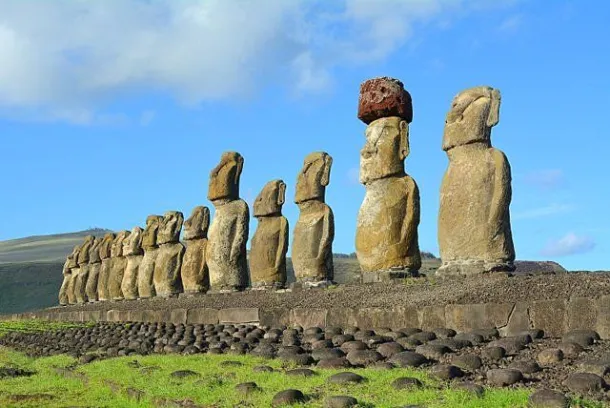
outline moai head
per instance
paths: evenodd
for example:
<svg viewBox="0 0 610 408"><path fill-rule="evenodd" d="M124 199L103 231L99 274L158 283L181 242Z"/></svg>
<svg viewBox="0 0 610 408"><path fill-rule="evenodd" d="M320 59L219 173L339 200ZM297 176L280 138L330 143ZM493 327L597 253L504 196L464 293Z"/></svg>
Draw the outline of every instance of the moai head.
<svg viewBox="0 0 610 408"><path fill-rule="evenodd" d="M157 239L158 245L169 243L174 243L179 242L180 234L181 229L183 224L183 213L176 211L169 211L164 214L162 223L159 228Z"/></svg>
<svg viewBox="0 0 610 408"><path fill-rule="evenodd" d="M146 220L146 226L143 232L142 237L142 248L153 248L157 246L157 237L159 228L162 221L163 217L158 215L149 215Z"/></svg>
<svg viewBox="0 0 610 408"><path fill-rule="evenodd" d="M239 153L230 151L231 152L224 152L221 157L220 163L211 171L209 184L208 197L209 201L223 200L221 199L235 200L239 198L239 185L240 177L243 167L244 159Z"/></svg>
<svg viewBox="0 0 610 408"><path fill-rule="evenodd" d="M131 232L128 237L124 240L123 245L123 256L135 255L139 255L143 253L142 246L143 229L137 226L131 230Z"/></svg>
<svg viewBox="0 0 610 408"><path fill-rule="evenodd" d="M86 236L79 252L78 260L77 262L79 266L81 265L88 264L89 262L89 252L96 238L92 235L87 235L89 236Z"/></svg>
<svg viewBox="0 0 610 408"><path fill-rule="evenodd" d="M257 197L254 203L254 216L258 217L274 215L281 215L282 207L285 201L285 196L286 184L281 180L274 180L267 183L263 188Z"/></svg>
<svg viewBox="0 0 610 408"><path fill-rule="evenodd" d="M366 130L366 140L364 148L361 150L359 179L362 184L394 175L400 175L404 174L404 160L409 155L408 123L400 117L388 117L376 120L369 125Z"/></svg>
<svg viewBox="0 0 610 408"><path fill-rule="evenodd" d="M125 239L129 236L130 232L125 230L118 232L112 244L111 249L111 255L113 258L116 257L120 257L124 255L123 252L123 246Z"/></svg>
<svg viewBox="0 0 610 408"><path fill-rule="evenodd" d="M78 267L78 259L81 247L81 245L77 245L73 248L72 252L68 257L69 262L68 265L69 268L74 268Z"/></svg>
<svg viewBox="0 0 610 408"><path fill-rule="evenodd" d="M444 132L443 145L443 150L447 151L454 147L477 142L482 142L489 145L491 144L490 136L491 128L499 122L499 112L501 99L500 90L485 86L479 86L462 91L458 95L454 97L451 108L447 115Z"/></svg>
<svg viewBox="0 0 610 408"><path fill-rule="evenodd" d="M198 206L193 209L190 217L185 221L184 226L184 239L189 240L202 239L207 237L207 232L209 227L210 219L210 212L208 208L204 206Z"/></svg>
<svg viewBox="0 0 610 408"><path fill-rule="evenodd" d="M111 251L111 249L115 239L115 234L113 233L106 233L104 236L100 245L99 252L100 257L102 260L110 258L112 256Z"/></svg>
<svg viewBox="0 0 610 408"><path fill-rule="evenodd" d="M325 197L325 187L330 183L330 174L332 163L332 158L327 152L315 152L310 154L305 158L302 170L298 175L296 187L295 202L297 204L312 200L318 200L323 202Z"/></svg>
<svg viewBox="0 0 610 408"><path fill-rule="evenodd" d="M96 237L93 243L93 244L89 250L89 263L97 263L101 262L100 253L100 249L102 242L102 238L98 237Z"/></svg>

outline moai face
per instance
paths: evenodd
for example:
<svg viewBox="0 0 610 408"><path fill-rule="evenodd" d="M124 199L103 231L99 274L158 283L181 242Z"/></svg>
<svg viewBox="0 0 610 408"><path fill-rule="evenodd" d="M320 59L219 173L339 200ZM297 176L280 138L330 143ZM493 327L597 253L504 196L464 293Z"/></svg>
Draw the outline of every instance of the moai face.
<svg viewBox="0 0 610 408"><path fill-rule="evenodd" d="M476 142L482 142L490 144L490 136L491 128L499 122L499 111L501 99L500 91L490 87L482 86L468 89L463 91L456 96L453 100L451 108L447 115L446 119L443 142L443 150L446 151L454 147L468 144Z"/></svg>
<svg viewBox="0 0 610 408"><path fill-rule="evenodd" d="M202 239L207 237L207 232L209 227L210 217L210 212L208 208L204 206L199 206L194 208L191 215L184 224L184 239L189 240Z"/></svg>
<svg viewBox="0 0 610 408"><path fill-rule="evenodd" d="M100 257L102 260L107 259L111 257L111 249L115 239L115 234L113 233L109 233L105 234L102 240L99 251Z"/></svg>
<svg viewBox="0 0 610 408"><path fill-rule="evenodd" d="M285 201L285 196L286 184L281 180L274 180L267 183L263 188L257 197L254 203L254 216L257 217L273 215L281 215L282 206Z"/></svg>
<svg viewBox="0 0 610 408"><path fill-rule="evenodd" d="M143 232L142 228L138 227L134 227L128 237L124 240L123 245L123 256L135 255L139 255L143 253L142 248L142 240Z"/></svg>
<svg viewBox="0 0 610 408"><path fill-rule="evenodd" d="M296 187L295 203L297 204L312 200L324 201L325 195L325 187L329 184L332 159L328 153L324 152L316 152L310 154L305 158L303 167L298 175Z"/></svg>
<svg viewBox="0 0 610 408"><path fill-rule="evenodd" d="M75 268L78 266L77 262L81 247L82 246L78 245L73 248L73 249L72 253L68 256L69 261L70 261L68 265L70 269L71 268Z"/></svg>
<svg viewBox="0 0 610 408"><path fill-rule="evenodd" d="M146 226L144 231L142 235L142 246L145 248L152 248L157 246L157 237L159 228L162 221L163 217L158 215L149 215L146 220Z"/></svg>
<svg viewBox="0 0 610 408"><path fill-rule="evenodd" d="M100 249L102 242L102 238L97 237L99 238L95 238L94 242L89 251L89 262L92 263L97 263L101 262L100 253Z"/></svg>
<svg viewBox="0 0 610 408"><path fill-rule="evenodd" d="M376 120L369 125L366 130L366 142L364 147L361 151L360 166L360 182L363 184L394 175L400 175L404 174L404 159L409 155L408 127L408 123L404 120L398 117L389 117Z"/></svg>
<svg viewBox="0 0 610 408"><path fill-rule="evenodd" d="M244 161L243 157L238 152L226 152L222 154L220 163L211 171L210 176L208 195L208 199L212 201L224 199L235 200L239 198L239 183Z"/></svg>
<svg viewBox="0 0 610 408"><path fill-rule="evenodd" d="M95 240L95 237L91 235L87 235L89 236L86 236L80 250L78 258L78 261L77 261L79 265L88 264L89 262L89 252Z"/></svg>
<svg viewBox="0 0 610 408"><path fill-rule="evenodd" d="M157 242L159 245L169 243L175 243L179 241L180 233L183 223L183 215L181 212L173 211L169 211L163 216L163 220L160 226L158 233Z"/></svg>
<svg viewBox="0 0 610 408"><path fill-rule="evenodd" d="M123 256L123 246L125 239L130 235L129 231L123 231L119 232L113 242L111 248L111 256L114 257L119 257Z"/></svg>

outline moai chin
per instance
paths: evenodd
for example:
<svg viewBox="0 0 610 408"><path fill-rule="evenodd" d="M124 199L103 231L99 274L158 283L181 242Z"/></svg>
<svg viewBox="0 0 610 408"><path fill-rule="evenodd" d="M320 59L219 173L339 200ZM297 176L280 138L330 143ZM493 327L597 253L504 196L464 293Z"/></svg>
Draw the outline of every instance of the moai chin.
<svg viewBox="0 0 610 408"><path fill-rule="evenodd" d="M95 240L95 236L89 235L85 237L83 245L81 247L77 261L79 270L75 278L74 291L77 303L86 303L88 299L86 293L86 286L89 274L89 252L93 245Z"/></svg>
<svg viewBox="0 0 610 408"><path fill-rule="evenodd" d="M124 274L121 285L121 289L124 299L129 300L134 300L138 298L138 278L139 270L143 257L142 242L143 230L139 227L134 227L129 235L125 240L123 244L123 254L127 260Z"/></svg>
<svg viewBox="0 0 610 408"><path fill-rule="evenodd" d="M64 264L62 272L63 278L62 284L60 288L59 295L59 305L66 305L75 303L75 299L73 293L69 293L70 290L74 290L71 286L72 276L72 269L77 265L75 260L78 256L78 253L80 249L80 246L75 246L70 254L67 258Z"/></svg>
<svg viewBox="0 0 610 408"><path fill-rule="evenodd" d="M412 99L401 82L393 78L381 77L366 81L361 85L359 102L358 117L368 125L365 132L366 141L360 155L360 181L366 188L365 197L358 214L356 233L356 253L361 269L362 282L370 282L417 276L421 264L421 259L418 242L418 227L420 219L420 201L418 187L412 177L405 173L404 162L409 153L409 124L412 120Z"/></svg>
<svg viewBox="0 0 610 408"><path fill-rule="evenodd" d="M208 266L206 260L206 249L208 241L207 235L210 221L210 212L208 208L204 206L198 206L193 209L191 216L184 223L184 238L186 245L186 250L184 255L181 273L182 282L185 294L190 295L205 293L209 288L209 279Z"/></svg>
<svg viewBox="0 0 610 408"><path fill-rule="evenodd" d="M249 260L250 264L251 285L252 289L276 289L283 288L286 283L286 256L288 245L289 224L286 218L282 214L282 207L285 201L286 184L281 180L274 180L267 183L256 198L253 207L253 214L258 220L258 225L252 240Z"/></svg>
<svg viewBox="0 0 610 408"><path fill-rule="evenodd" d="M129 237L130 233L129 231L123 230L118 233L111 247L111 267L109 279L109 293L110 299L115 301L124 299L121 287L125 271L127 260L123 252L124 241Z"/></svg>
<svg viewBox="0 0 610 408"><path fill-rule="evenodd" d="M156 261L159 253L159 248L157 243L158 231L163 219L161 215L151 215L147 217L146 224L142 237L142 246L144 253L140 266L138 276L138 294L139 298L150 298L156 296L154 284L154 273Z"/></svg>
<svg viewBox="0 0 610 408"><path fill-rule="evenodd" d="M332 252L332 244L334 237L334 217L331 209L325 202L325 190L330 181L330 174L332 163L332 157L327 152L315 152L310 154L305 158L302 170L298 174L296 187L295 202L301 211L293 233L292 259L295 275L297 282L306 286L323 286L333 281L334 275Z"/></svg>
<svg viewBox="0 0 610 408"><path fill-rule="evenodd" d="M157 243L159 246L159 252L155 263L154 276L154 287L157 296L166 298L176 296L182 291L181 272L182 263L185 250L184 246L180 241L180 234L182 227L184 218L182 213L177 211L170 211L165 213L162 223L160 224L157 236Z"/></svg>
<svg viewBox="0 0 610 408"><path fill-rule="evenodd" d="M75 287L78 274L79 273L78 258L80 254L82 244L75 246L71 255L68 259L68 267L70 271L70 280L69 280L66 292L66 296L68 300L68 304L72 305L77 303L76 296Z"/></svg>
<svg viewBox="0 0 610 408"><path fill-rule="evenodd" d="M442 149L447 153L449 164L441 185L438 236L442 264L437 272L437 276L470 275L491 272L510 272L514 270L515 254L511 231L509 209L511 198L511 169L505 154L491 146L491 130L499 121L500 91L483 85L462 91L454 98L446 119Z"/></svg>
<svg viewBox="0 0 610 408"><path fill-rule="evenodd" d="M215 215L209 230L206 257L208 265L211 292L227 292L240 291L248 286L248 270L246 245L249 232L249 211L247 203L239 197L239 184L244 162L243 156L236 152L224 152L221 157L220 163L211 171L209 185L208 198L215 207Z"/></svg>
<svg viewBox="0 0 610 408"><path fill-rule="evenodd" d="M114 233L106 233L104 236L100 245L99 254L101 261L101 266L97 284L98 301L106 301L111 299L109 292L110 279L112 268L112 263L111 252L112 246L116 237Z"/></svg>
<svg viewBox="0 0 610 408"><path fill-rule="evenodd" d="M101 267L100 247L102 243L102 238L98 237L94 240L93 244L89 250L89 274L87 280L85 289L88 301L92 303L98 301L98 289L97 289Z"/></svg>

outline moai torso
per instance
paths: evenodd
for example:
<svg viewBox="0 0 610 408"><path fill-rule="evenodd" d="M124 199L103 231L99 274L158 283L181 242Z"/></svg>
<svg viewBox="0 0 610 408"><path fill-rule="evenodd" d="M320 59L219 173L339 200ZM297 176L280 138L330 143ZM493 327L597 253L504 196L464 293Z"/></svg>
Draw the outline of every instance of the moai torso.
<svg viewBox="0 0 610 408"><path fill-rule="evenodd" d="M334 237L334 219L332 211L324 202L326 186L329 184L332 159L326 152L315 152L306 157L303 168L299 174L297 180L295 203L299 206L300 214L293 233L292 259L295 275L298 282L314 286L332 281L334 274L332 255L332 244Z"/></svg>
<svg viewBox="0 0 610 408"><path fill-rule="evenodd" d="M209 225L210 215L209 208L202 206L195 207L191 215L184 224L184 238L186 245L186 249L181 270L181 275L183 287L186 294L190 294L205 293L209 288L209 279L208 268L206 259L207 235Z"/></svg>
<svg viewBox="0 0 610 408"><path fill-rule="evenodd" d="M154 273L156 261L159 253L159 250L157 242L158 231L164 217L157 215L150 215L146 221L146 227L143 233L142 240L142 246L144 253L144 255L140 265L138 276L138 294L139 298L147 298L154 297L156 294L154 286Z"/></svg>
<svg viewBox="0 0 610 408"><path fill-rule="evenodd" d="M94 236L86 236L78 257L78 264L79 270L74 285L74 292L77 303L87 303L86 286L89 274L89 252L93 246L95 240Z"/></svg>
<svg viewBox="0 0 610 408"><path fill-rule="evenodd" d="M111 267L109 281L109 295L111 300L120 300L124 299L121 287L123 278L125 271L127 260L123 253L124 242L129 236L129 231L120 231L117 235L111 247Z"/></svg>
<svg viewBox="0 0 610 408"><path fill-rule="evenodd" d="M101 266L100 247L102 243L102 238L95 238L95 240L89 251L89 272L86 284L86 292L87 298L89 302L94 302L98 300L98 293L97 288Z"/></svg>
<svg viewBox="0 0 610 408"><path fill-rule="evenodd" d="M249 231L249 211L247 203L239 198L239 182L243 164L243 157L238 152L224 152L221 158L221 162L211 171L208 198L213 204L215 208L215 215L209 231L206 253L206 259L208 265L211 291L215 292L236 291L243 290L248 284L248 273L246 245Z"/></svg>
<svg viewBox="0 0 610 408"><path fill-rule="evenodd" d="M106 233L100 245L99 254L101 261L101 266L97 286L98 300L105 301L110 299L109 290L109 282L112 266L111 249L115 239L115 234L111 233Z"/></svg>
<svg viewBox="0 0 610 408"><path fill-rule="evenodd" d="M130 235L125 240L123 246L123 254L127 259L125 270L121 285L121 290L125 299L130 300L138 299L138 274L140 265L143 257L142 240L143 231L139 226L132 229Z"/></svg>
<svg viewBox="0 0 610 408"><path fill-rule="evenodd" d="M466 275L496 271L513 271L515 257L510 224L509 206L511 199L511 175L510 166L504 154L491 146L490 138L491 128L497 124L499 116L500 95L498 91L488 87L477 87L466 90L457 95L447 116L443 146L449 158L449 165L442 182L440 203L438 233L440 253L443 263L437 274L442 275Z"/></svg>
<svg viewBox="0 0 610 408"><path fill-rule="evenodd" d="M287 219L281 214L281 208L285 201L285 194L286 184L281 180L275 180L266 184L254 202L254 215L258 220L258 225L251 243L250 260L251 285L253 289L281 288L285 286L286 280L286 255L288 247L288 240L289 228Z"/></svg>
<svg viewBox="0 0 610 408"><path fill-rule="evenodd" d="M181 267L185 249L183 245L179 240L183 222L183 213L175 211L170 211L163 216L163 220L159 228L157 240L159 246L159 253L155 262L154 279L154 284L156 295L162 297L169 297L177 295L182 291L181 274Z"/></svg>

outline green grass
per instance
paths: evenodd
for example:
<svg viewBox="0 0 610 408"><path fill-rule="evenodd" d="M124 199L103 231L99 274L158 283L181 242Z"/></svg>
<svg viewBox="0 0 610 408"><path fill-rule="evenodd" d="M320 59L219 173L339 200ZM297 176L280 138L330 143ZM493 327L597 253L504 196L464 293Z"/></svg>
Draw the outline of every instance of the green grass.
<svg viewBox="0 0 610 408"><path fill-rule="evenodd" d="M13 321L0 321L0 337L5 334L11 332L25 332L29 333L45 331L51 331L70 328L87 326L88 325L92 325L95 323L78 323L58 322L54 322L32 319L31 320Z"/></svg>

